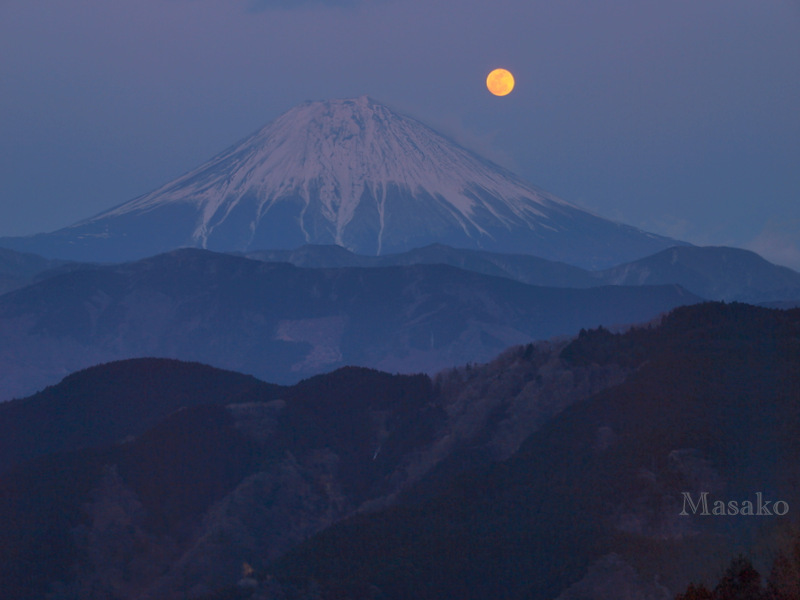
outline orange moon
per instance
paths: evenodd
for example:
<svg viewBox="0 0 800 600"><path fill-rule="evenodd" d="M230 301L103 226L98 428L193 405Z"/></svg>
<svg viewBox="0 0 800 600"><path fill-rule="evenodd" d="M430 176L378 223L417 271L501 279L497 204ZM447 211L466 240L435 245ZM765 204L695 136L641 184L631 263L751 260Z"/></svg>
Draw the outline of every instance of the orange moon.
<svg viewBox="0 0 800 600"><path fill-rule="evenodd" d="M513 90L515 83L513 75L507 69L498 68L490 72L486 80L486 84L489 91L496 96L506 96Z"/></svg>

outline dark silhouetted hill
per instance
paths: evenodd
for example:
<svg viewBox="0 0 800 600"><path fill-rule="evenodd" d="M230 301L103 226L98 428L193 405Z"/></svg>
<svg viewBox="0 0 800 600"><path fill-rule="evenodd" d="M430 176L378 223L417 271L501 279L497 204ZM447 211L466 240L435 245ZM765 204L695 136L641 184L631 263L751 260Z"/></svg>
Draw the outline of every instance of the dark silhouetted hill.
<svg viewBox="0 0 800 600"><path fill-rule="evenodd" d="M619 334L604 328L582 330L575 338L515 346L485 365L468 364L436 375L394 375L351 366L280 389L238 375L171 361L157 361L159 387L181 391L192 368L206 375L195 386L221 393L205 404L172 410L135 436L68 452L45 448L39 456L0 474L0 578L9 597L63 599L93 596L170 600L184 597L397 598L499 597L574 600L600 588L621 599L670 597L694 581L712 581L738 552L769 552L787 517L681 516L683 492L728 500L763 498L800 506L800 312L771 310L740 304L709 303L675 309L660 321ZM64 381L91 394L93 377L108 380L107 364ZM246 563L255 569L248 588L237 586ZM113 385L97 384L98 396L110 398ZM234 397L226 392L226 380L245 389ZM142 383L118 378L119 387ZM131 361L132 373L147 362Z"/></svg>
<svg viewBox="0 0 800 600"><path fill-rule="evenodd" d="M4 425L24 427L30 415L48 416L50 423L43 427L34 420L27 454L35 457L0 474L0 576L4 594L11 598L94 597L100 593L132 598L148 592L164 598L183 594L186 577L197 576L192 585L241 568L242 551L257 555L253 548L276 554L333 522L368 498L393 487L386 478L441 426L442 412L433 406L431 380L426 376L395 376L365 369L345 368L286 389L201 365L146 359L104 365L79 373L38 395L12 403ZM254 519L240 531L239 519ZM33 438L38 433L40 444L34 447Z"/></svg>
<svg viewBox="0 0 800 600"><path fill-rule="evenodd" d="M23 400L16 400L0 404L0 472L40 455L117 443L139 435L176 410L200 405L239 402L252 398L263 400L278 396L283 387L262 382L252 377L199 364L166 359L143 358L99 365L68 376L59 383Z"/></svg>

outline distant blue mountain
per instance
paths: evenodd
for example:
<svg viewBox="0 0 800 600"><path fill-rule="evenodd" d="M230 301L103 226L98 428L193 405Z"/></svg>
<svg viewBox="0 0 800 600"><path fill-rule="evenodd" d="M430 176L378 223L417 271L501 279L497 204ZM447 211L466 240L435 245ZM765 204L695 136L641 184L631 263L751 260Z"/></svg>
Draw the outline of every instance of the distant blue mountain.
<svg viewBox="0 0 800 600"><path fill-rule="evenodd" d="M800 300L800 273L788 268L772 264L754 252L738 248L681 246L668 249L630 263L619 265L596 274L599 280L606 284L617 285L656 285L676 282L696 294L707 299L759 303Z"/></svg>
<svg viewBox="0 0 800 600"><path fill-rule="evenodd" d="M580 328L645 321L674 307L701 299L676 285L632 287L607 286L588 289L572 289L533 286L439 264L371 268L303 269L284 263L269 263L200 250L185 249L136 262L117 265L76 267L0 297L0 335L5 351L0 356L0 392L4 400L54 383L70 372L112 360L151 356L197 361L254 375L278 383L292 383L304 377L349 364L379 368L395 372L433 372L446 367L472 361L484 361L513 344L577 332Z"/></svg>
<svg viewBox="0 0 800 600"><path fill-rule="evenodd" d="M741 301L760 304L800 300L800 274L788 268L772 264L750 250L726 247L677 246L637 260L600 271L590 271L567 264L527 255L504 254L478 250L453 248L439 243L405 252L377 257L354 254L339 246L303 246L294 250L266 250L249 252L246 256L260 260L289 262L300 267L366 267L419 264L444 264L489 275L499 276L534 285L556 287L585 288L606 285L679 285L697 295L710 300Z"/></svg>
<svg viewBox="0 0 800 600"><path fill-rule="evenodd" d="M64 261L50 260L34 254L18 252L4 248L0 248L0 294L23 287L32 282L37 275L63 265Z"/></svg>

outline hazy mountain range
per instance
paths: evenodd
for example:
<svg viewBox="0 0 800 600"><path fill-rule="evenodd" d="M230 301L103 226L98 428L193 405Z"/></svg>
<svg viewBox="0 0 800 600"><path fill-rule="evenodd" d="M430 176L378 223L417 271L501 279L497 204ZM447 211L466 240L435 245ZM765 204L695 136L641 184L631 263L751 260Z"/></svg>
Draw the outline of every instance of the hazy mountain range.
<svg viewBox="0 0 800 600"><path fill-rule="evenodd" d="M590 271L573 266L528 255L513 255L453 248L438 243L406 252L378 257L356 255L339 246L305 246L292 250L264 250L247 253L248 257L268 261L285 261L301 267L366 267L420 264L444 264L489 275L506 277L528 284L552 287L585 288L606 285L623 285L627 286L676 284L708 300L767 302L800 299L800 272L770 263L752 251L727 247L676 246L641 259L599 271Z"/></svg>
<svg viewBox="0 0 800 600"><path fill-rule="evenodd" d="M133 357L156 356L193 360L254 374L268 380L287 383L349 363L402 372L435 372L441 368L488 359L512 344L576 333L581 327L623 325L647 320L668 309L704 299L795 303L800 296L800 273L770 264L751 252L730 248L675 247L643 259L602 271L588 271L569 265L526 255L508 255L436 245L380 257L356 255L339 246L304 246L292 251L260 251L241 257L187 249L129 264L106 266L53 261L4 249L0 277L22 288L0 297L0 330L4 339L0 355L0 388L5 399L33 392L73 371L103 362Z"/></svg>
<svg viewBox="0 0 800 600"><path fill-rule="evenodd" d="M310 269L191 249L186 249L131 263L107 266L73 265L22 289L0 296L0 386L7 398L29 393L83 367L124 358L155 356L194 360L251 374L279 383L292 383L304 377L349 364L381 368L394 372L434 372L444 367L487 360L510 345L567 334L599 324L618 325L647 320L673 307L701 300L676 285L577 289L540 287L438 264L364 268Z"/></svg>
<svg viewBox="0 0 800 600"><path fill-rule="evenodd" d="M800 301L800 274L788 268L775 265L748 250L726 247L677 246L641 259L599 271L591 271L563 263L528 255L499 253L450 247L442 244L433 244L405 252L380 256L358 255L338 245L306 245L290 250L257 250L241 255L266 262L286 262L302 268L326 268L408 266L418 264L443 264L487 275L509 278L527 284L550 287L584 288L608 285L655 285L676 284L703 298L710 300L743 301L762 304ZM20 288L47 277L86 268L86 264L51 260L0 248L0 294Z"/></svg>
<svg viewBox="0 0 800 600"><path fill-rule="evenodd" d="M37 275L64 264L64 261L46 259L38 255L18 252L4 248L0 248L0 294L23 287L33 282Z"/></svg>
<svg viewBox="0 0 800 600"><path fill-rule="evenodd" d="M800 368L800 314L735 304L703 304L677 309L659 324L616 335L604 329L586 331L575 339L513 347L485 366L462 367L436 376L398 376L350 367L284 388L200 365L148 359L103 365L74 375L37 396L0 405L0 432L26 431L16 445L26 449L0 472L0 578L9 597L42 598L313 598L563 598L670 598L690 581L714 577L735 552L761 546L763 560L789 530L789 518L681 515L683 491L727 499L754 499L755 492L797 506ZM78 436L53 440L50 422L74 423Z"/></svg>

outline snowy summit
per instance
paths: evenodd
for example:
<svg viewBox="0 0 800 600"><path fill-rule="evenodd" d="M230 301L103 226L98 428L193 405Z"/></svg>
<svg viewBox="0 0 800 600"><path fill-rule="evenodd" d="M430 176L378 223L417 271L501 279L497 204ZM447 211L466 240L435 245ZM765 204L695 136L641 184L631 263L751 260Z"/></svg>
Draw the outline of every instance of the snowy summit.
<svg viewBox="0 0 800 600"><path fill-rule="evenodd" d="M16 239L10 246L65 258L93 259L131 259L187 245L222 251L293 248L305 244L337 244L357 253L376 255L402 251L436 242L454 246L532 254L585 266L603 266L649 254L675 242L602 219L542 191L499 166L458 145L413 118L401 115L365 96L360 98L307 103L293 108L268 125L192 171L143 196L55 233Z"/></svg>

